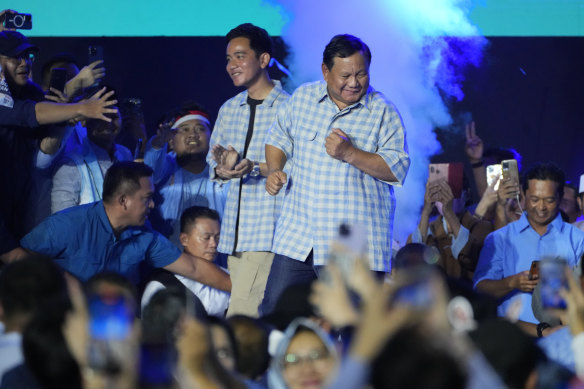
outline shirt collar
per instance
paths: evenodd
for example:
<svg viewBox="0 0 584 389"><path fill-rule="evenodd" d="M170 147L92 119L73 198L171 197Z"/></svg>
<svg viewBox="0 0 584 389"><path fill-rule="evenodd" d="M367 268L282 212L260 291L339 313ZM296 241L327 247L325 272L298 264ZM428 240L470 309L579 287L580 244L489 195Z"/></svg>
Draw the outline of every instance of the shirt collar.
<svg viewBox="0 0 584 389"><path fill-rule="evenodd" d="M358 102L350 106L351 107L359 105L359 104L371 111L371 101L373 97L373 92L376 92L370 84L367 91L361 98ZM320 86L316 97L317 97L316 101L319 103L323 101L328 97L332 103L336 105L329 96L326 81L320 81Z"/></svg>
<svg viewBox="0 0 584 389"><path fill-rule="evenodd" d="M272 80L274 86L266 98L263 99L262 105L271 106L273 105L277 98L283 91L283 89L280 80ZM238 102L240 106L247 104L248 93L246 89L241 95Z"/></svg>
<svg viewBox="0 0 584 389"><path fill-rule="evenodd" d="M113 236L115 236L113 229L109 220L102 200L96 203L96 210L99 218L104 228L107 232ZM150 228L148 220L145 226L134 227L132 226L127 227L120 235L120 237L116 240L123 240L132 236L137 235L142 233L146 230Z"/></svg>
<svg viewBox="0 0 584 389"><path fill-rule="evenodd" d="M524 211L520 218L516 222L520 232L522 232L531 226L527 217L527 213L528 212ZM548 225L551 226L555 229L560 232L564 229L564 222L561 216L560 211L556 216Z"/></svg>

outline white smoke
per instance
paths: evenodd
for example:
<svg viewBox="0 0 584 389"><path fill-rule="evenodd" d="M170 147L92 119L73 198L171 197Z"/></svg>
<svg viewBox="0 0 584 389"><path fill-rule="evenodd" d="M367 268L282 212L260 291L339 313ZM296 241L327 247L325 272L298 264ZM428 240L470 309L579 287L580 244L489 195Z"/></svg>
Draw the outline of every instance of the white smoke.
<svg viewBox="0 0 584 389"><path fill-rule="evenodd" d="M347 33L360 37L370 47L372 54L370 73L371 85L394 103L400 112L405 125L409 150L412 163L404 187L396 189L397 209L394 224L394 238L404 245L408 236L416 227L423 199L429 157L441 149L432 129L448 125L452 121L438 89L437 84L445 95L459 99L463 96L459 85L462 79L461 70L469 63L477 65L480 60L480 50L485 43L468 19L468 2L452 0L362 0L353 2L338 0L272 0L271 3L281 7L289 20L282 32L283 40L289 45L291 54L287 61L294 76L294 87L304 82L321 79L322 51L333 35ZM449 48L447 37L475 37L453 53Z"/></svg>

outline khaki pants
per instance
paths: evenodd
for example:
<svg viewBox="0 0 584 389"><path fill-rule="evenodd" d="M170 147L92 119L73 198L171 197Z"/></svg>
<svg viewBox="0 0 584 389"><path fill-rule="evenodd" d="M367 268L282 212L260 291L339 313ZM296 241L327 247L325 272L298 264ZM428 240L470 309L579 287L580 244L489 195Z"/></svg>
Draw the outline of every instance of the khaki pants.
<svg viewBox="0 0 584 389"><path fill-rule="evenodd" d="M231 297L229 307L227 313L227 317L238 314L242 314L252 317L259 317L258 309L263 299L267 281L273 260L274 254L270 252L242 252L228 257L228 267L232 284Z"/></svg>

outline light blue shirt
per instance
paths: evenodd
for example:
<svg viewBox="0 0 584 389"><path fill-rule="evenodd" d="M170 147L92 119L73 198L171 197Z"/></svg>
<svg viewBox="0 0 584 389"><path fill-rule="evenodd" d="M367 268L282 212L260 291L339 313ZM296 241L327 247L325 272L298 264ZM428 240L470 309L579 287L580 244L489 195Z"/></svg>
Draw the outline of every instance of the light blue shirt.
<svg viewBox="0 0 584 389"><path fill-rule="evenodd" d="M182 248L179 240L180 232L180 218L183 211L192 206L201 206L210 208L218 212L222 219L229 185L211 181L209 175L209 165L203 171L197 174L189 172L179 166L173 153L167 153L167 146L158 150L153 148L150 141L147 145L145 153L144 162L154 169L153 180L162 198L156 200L157 211L161 214L152 218L153 227L169 238L177 247Z"/></svg>
<svg viewBox="0 0 584 389"><path fill-rule="evenodd" d="M559 213L556 217L547 227L546 233L541 236L531 227L525 212L520 219L488 235L485 240L474 275L474 287L482 280L498 280L530 269L532 261L542 259L546 257L558 257L566 260L569 267L574 267L579 261L584 251L584 232L567 223L563 222ZM521 311L518 319L532 323L539 323L532 312L532 294L515 290L503 297L498 307L498 316L504 316L515 297L521 299Z"/></svg>
<svg viewBox="0 0 584 389"><path fill-rule="evenodd" d="M23 238L20 243L23 248L34 251L53 259L58 265L84 282L97 273L105 270L122 274L136 285L139 281L140 263L145 261L155 268L165 267L178 259L182 253L164 237L146 226L130 227L123 231L120 237L116 237L105 211L103 203L99 202L73 207L50 216Z"/></svg>
<svg viewBox="0 0 584 389"><path fill-rule="evenodd" d="M281 217L277 223L272 252L303 261L313 249L314 265L326 265L330 243L337 234L340 222L364 225L367 230L368 252L372 270L390 272L393 220L395 206L394 185L399 186L403 183L410 164L402 120L396 108L371 86L359 102L340 110L328 95L326 82L321 81L302 85L294 93L284 108L280 110L266 142L280 149L292 163L286 187L281 190L285 193ZM333 128L339 128L347 134L354 146L364 151L377 154L384 160L397 179L394 183L381 181L353 166L329 156L325 149L325 139Z"/></svg>
<svg viewBox="0 0 584 389"><path fill-rule="evenodd" d="M253 177L248 175L240 179L230 179L231 186L228 193L224 216L221 227L221 238L217 251L230 255L235 251L239 252L258 251L270 251L276 222L280 212L282 201L281 196L270 196L265 189L266 177L261 176ZM230 145L241 154L243 153L250 117L250 107L247 102L248 92L244 91L225 102L220 109L210 141L211 149L215 144L219 144L226 148ZM269 128L276 118L277 109L288 100L289 94L283 90L280 81L274 80L274 87L261 104L257 105L255 113L253 132L246 155L247 159L258 162L265 162L265 141ZM214 170L217 164L209 153L207 161L211 168L210 175L212 179L218 179L215 175ZM239 212L239 222L237 240L237 247L235 247L235 231L238 210ZM241 199L239 190L241 181Z"/></svg>

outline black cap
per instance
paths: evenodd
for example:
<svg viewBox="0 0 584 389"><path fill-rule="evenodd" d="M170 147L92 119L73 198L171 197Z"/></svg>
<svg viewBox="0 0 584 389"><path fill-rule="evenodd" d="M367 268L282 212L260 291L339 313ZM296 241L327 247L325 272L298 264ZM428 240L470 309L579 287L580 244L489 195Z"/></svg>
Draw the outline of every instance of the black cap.
<svg viewBox="0 0 584 389"><path fill-rule="evenodd" d="M39 50L38 47L30 43L26 37L20 33L15 31L2 31L0 34L0 55L11 57L15 57L26 51L31 51L35 52Z"/></svg>

